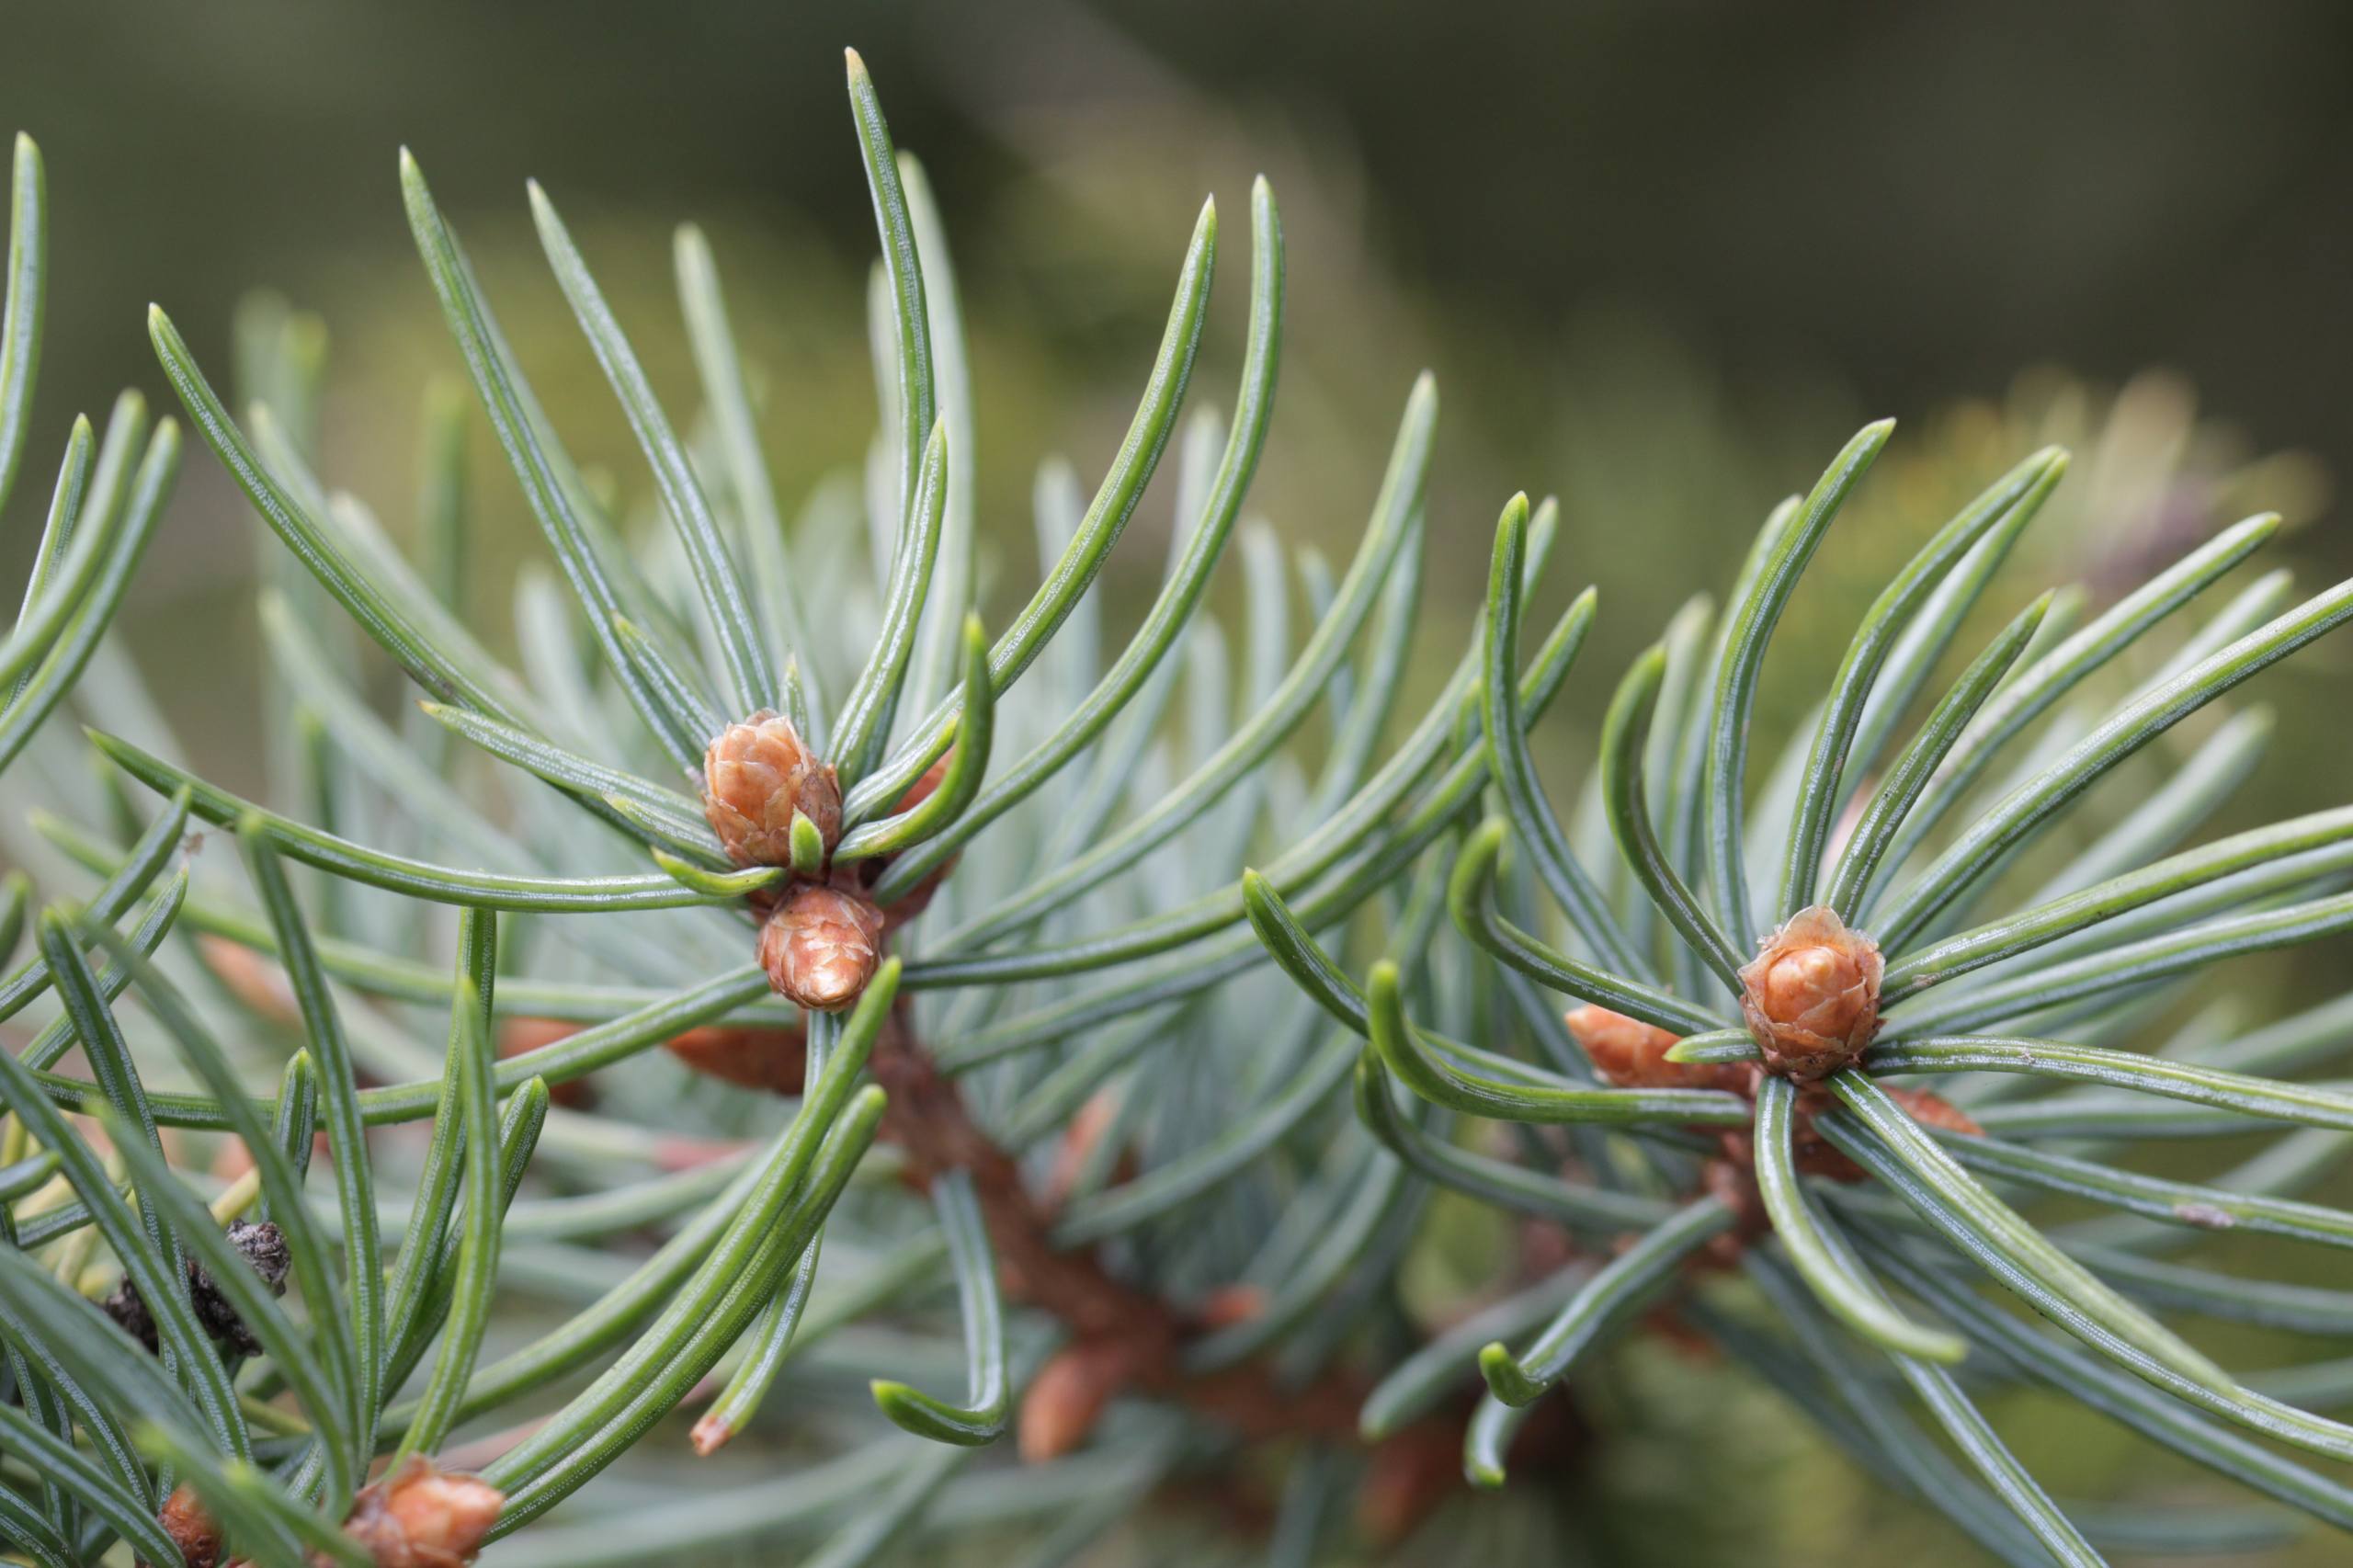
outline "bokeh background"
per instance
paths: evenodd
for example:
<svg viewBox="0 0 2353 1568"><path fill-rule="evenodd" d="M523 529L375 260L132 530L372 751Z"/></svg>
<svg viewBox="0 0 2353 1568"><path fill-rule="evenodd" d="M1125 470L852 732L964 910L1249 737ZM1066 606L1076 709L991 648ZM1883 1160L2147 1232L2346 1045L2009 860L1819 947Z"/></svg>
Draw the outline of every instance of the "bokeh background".
<svg viewBox="0 0 2353 1568"><path fill-rule="evenodd" d="M670 282L669 233L689 216L711 230L737 316L769 372L770 449L787 494L859 455L872 417L860 299L872 231L839 80L842 44L866 52L901 142L925 157L945 208L978 341L983 517L1018 540L1034 460L1060 450L1091 472L1123 427L1193 210L1206 193L1224 201L1228 264L1198 395L1221 396L1237 353L1248 178L1272 176L1286 217L1292 285L1281 403L1258 504L1292 538L1346 540L1364 509L1405 386L1428 365L1447 399L1434 520L1440 588L1460 604L1482 571L1486 522L1513 488L1563 495L1576 575L1603 584L1605 653L1639 647L1687 591L1721 585L1738 540L1866 417L1902 418L1887 493L1909 462L1978 482L2041 435L2120 431L2120 492L2087 526L2092 549L2268 506L2305 525L2288 546L2314 578L2353 562L2330 478L2353 471L2353 12L2329 3L1924 6L1677 5L876 3L853 7L555 3L336 7L255 0L179 8L101 1L24 11L0 68L0 104L44 142L54 196L57 280L36 452L125 383L156 387L139 307L163 301L208 362L223 365L238 299L265 285L326 319L335 364L322 434L327 472L402 525L419 387L455 365L401 219L393 149L416 152L576 449L634 477L623 426L539 257L521 189L534 176L554 194L665 390L692 405ZM199 463L140 600L159 629L196 604L237 597L253 544L226 483ZM531 547L518 494L494 483L482 505L519 550ZM1925 526L1932 477L1876 514L1896 531ZM1140 545L1125 561L1141 582L1159 558Z"/></svg>
<svg viewBox="0 0 2353 1568"><path fill-rule="evenodd" d="M536 176L557 199L674 410L694 403L670 278L670 232L690 217L710 232L749 351L768 371L765 435L788 496L860 460L874 414L862 304L873 231L840 80L844 43L866 54L900 142L925 158L947 216L975 340L982 520L1000 557L998 614L1027 592L1029 480L1041 455L1065 452L1091 480L1124 427L1197 203L1214 192L1228 221L1215 317L1194 396L1222 397L1239 354L1249 177L1271 176L1287 222L1290 304L1280 403L1255 503L1293 541L1345 549L1369 504L1405 388L1430 366L1446 400L1431 517L1432 586L1449 649L1470 624L1495 509L1515 488L1563 498L1565 579L1602 585L1601 622L1546 762L1573 781L1610 679L1690 590L1723 585L1755 523L1869 416L1904 424L1777 651L1768 722L1801 712L1882 574L1957 501L2043 439L2080 449L2038 562L2102 584L2236 516L2276 507L2296 525L2279 552L2311 585L2353 571L2340 492L2353 463L2353 10L2339 4L1804 5L1002 0L823 6L423 1L364 8L289 0L85 1L12 11L0 107L45 148L54 210L52 302L34 453L129 383L163 401L141 307L163 301L209 365L226 366L238 301L259 285L325 320L334 362L319 434L324 471L405 528L422 388L457 365L410 245L394 180L396 146L420 157L573 449L643 490L626 429L539 256L522 191ZM1590 1483L1623 1517L1605 1561L1893 1562L1948 1538L1869 1494L1768 1403L1744 1402L1645 1353L1610 1394L1643 1417ZM136 588L127 630L205 772L236 786L257 776L254 528L218 470L199 457ZM2323 643L2261 684L2281 718L2247 817L2340 801L2345 647ZM540 546L481 432L480 611L497 633L512 565ZM1692 1522L1690 1443L1783 1470L1771 1501ZM2140 1450L2068 1421L2018 1447L2088 1492ZM1165 492L1142 512L1106 590L1131 601L1154 581L1168 521ZM2241 973L2287 994L2343 985L2342 945ZM23 555L44 486L26 483L0 551Z"/></svg>

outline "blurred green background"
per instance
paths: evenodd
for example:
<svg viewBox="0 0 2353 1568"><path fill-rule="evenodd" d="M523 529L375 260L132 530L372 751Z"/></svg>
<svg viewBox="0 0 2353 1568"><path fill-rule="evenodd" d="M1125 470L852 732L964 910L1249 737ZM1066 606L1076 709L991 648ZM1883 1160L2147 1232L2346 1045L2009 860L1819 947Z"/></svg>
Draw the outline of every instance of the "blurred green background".
<svg viewBox="0 0 2353 1568"><path fill-rule="evenodd" d="M865 53L901 143L924 157L944 208L976 341L982 524L1001 557L995 616L1027 590L1030 475L1054 451L1092 481L1126 426L1196 205L1213 192L1226 219L1215 315L1193 397L1225 400L1239 355L1250 176L1272 176L1289 234L1290 311L1280 400L1255 505L1293 541L1343 551L1354 539L1413 375L1435 368L1446 403L1430 521L1436 649L1459 647L1483 578L1493 516L1514 488L1563 497L1563 583L1602 585L1602 622L1547 746L1566 794L1614 676L1691 590L1723 587L1756 522L1869 416L1904 422L1777 651L1768 722L1801 713L1879 581L1952 505L2041 440L2067 440L2080 456L2035 563L2105 583L2245 512L2277 507L2299 525L2278 552L2312 585L2353 572L2336 486L2353 468L2353 9L2339 4L1639 4L892 3L835 8L754 3L325 6L301 0L16 7L0 103L45 149L55 217L51 308L33 452L56 452L70 417L134 383L164 404L141 307L164 302L207 363L225 371L236 301L264 284L328 322L334 363L320 435L325 472L405 529L421 390L458 364L409 244L394 179L394 148L415 151L572 447L642 496L645 475L531 238L522 181L551 189L675 412L695 404L670 279L670 231L690 217L710 231L742 335L767 375L765 435L786 497L861 460L874 408L862 310L872 225L842 89L840 47ZM1634 1506L1602 1561L1895 1562L1950 1538L1857 1487L1806 1486L1822 1456L1778 1405L1727 1397L1647 1347L1597 1397L1645 1414L1589 1483ZM257 779L252 526L224 478L199 456L135 590L127 630L205 772L236 787ZM2326 693L2350 672L2345 648L2324 642L2256 688L2283 716L2245 819L2338 802L2344 754ZM1680 1437L1768 1450L1811 1506L1729 1509L1697 1540L1676 1475ZM541 547L481 432L482 616L499 641L511 565ZM2144 1451L2070 1420L2039 1441L2030 1413L2018 1447L2062 1491L2097 1494ZM1155 580L1169 517L1165 485L1141 514L1106 583L1126 603ZM2256 971L2292 991L2343 985L2341 946ZM4 548L24 552L45 485L25 484ZM2014 572L2001 618L2040 584Z"/></svg>
<svg viewBox="0 0 2353 1568"><path fill-rule="evenodd" d="M867 54L900 141L926 160L945 209L977 338L983 526L1024 551L1031 465L1052 450L1096 472L1125 423L1194 207L1214 192L1228 219L1219 306L1195 397L1226 398L1238 350L1249 176L1273 176L1289 234L1291 308L1279 415L1256 500L1290 538L1340 545L1353 536L1412 374L1434 367L1447 400L1433 525L1439 593L1460 607L1483 572L1487 523L1513 488L1564 495L1572 577L1603 584L1602 661L1614 669L1692 588L1722 586L1739 540L1866 417L1902 417L1894 459L1931 474L1877 484L1893 557L1947 493L1986 477L2051 429L2097 435L2118 388L2132 392L2127 443L2144 483L2086 525L2093 547L2266 506L2313 521L2290 543L2309 578L2344 574L2353 544L2330 520L2328 474L2353 472L2353 313L2342 293L2353 237L2353 12L2335 4L1863 6L1075 4L419 4L360 8L257 0L173 7L107 1L25 10L0 71L0 100L49 155L58 267L36 453L126 382L156 388L139 307L163 301L208 363L224 367L234 301L263 284L326 316L336 364L323 433L326 472L403 527L419 387L455 364L401 220L392 151L415 149L575 449L642 489L622 424L540 261L521 196L535 176L555 196L675 407L694 402L670 285L669 231L689 216L710 228L736 313L769 374L768 441L787 496L861 455L872 411L859 296L873 239L839 76L844 42ZM226 482L199 461L139 593L152 625L238 603L253 545ZM514 550L537 549L513 486L494 479L482 502ZM2223 494L2195 479L2287 453ZM1158 569L1142 540L1122 556L1130 589ZM2321 678L2325 650L2273 687Z"/></svg>

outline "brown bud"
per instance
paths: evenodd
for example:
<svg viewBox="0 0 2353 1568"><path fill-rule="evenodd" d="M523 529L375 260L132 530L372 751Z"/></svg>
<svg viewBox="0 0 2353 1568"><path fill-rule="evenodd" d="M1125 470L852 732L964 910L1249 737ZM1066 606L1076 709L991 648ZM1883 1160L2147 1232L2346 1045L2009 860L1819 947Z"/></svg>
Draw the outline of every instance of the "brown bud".
<svg viewBox="0 0 2353 1568"><path fill-rule="evenodd" d="M301 1016L291 987L280 967L244 946L205 932L196 937L199 953L211 973L237 1000L259 1017L285 1024L298 1023Z"/></svg>
<svg viewBox="0 0 2353 1568"><path fill-rule="evenodd" d="M904 791L892 808L892 814L901 814L912 810L934 794L943 780L954 753L952 746L931 763Z"/></svg>
<svg viewBox="0 0 2353 1568"><path fill-rule="evenodd" d="M1567 1013L1564 1021L1572 1035L1605 1080L1620 1087L1678 1087L1724 1089L1738 1093L1746 1087L1748 1070L1733 1063L1684 1063L1668 1061L1665 1054L1680 1039L1668 1031L1593 1004Z"/></svg>
<svg viewBox="0 0 2353 1568"><path fill-rule="evenodd" d="M1525 1215L1514 1225L1514 1253L1521 1277L1530 1278L1549 1277L1566 1268L1585 1256L1585 1244L1553 1221Z"/></svg>
<svg viewBox="0 0 2353 1568"><path fill-rule="evenodd" d="M1365 1465L1354 1508L1358 1528L1376 1546L1392 1550L1462 1489L1462 1464L1460 1423L1426 1421L1408 1427L1374 1448Z"/></svg>
<svg viewBox="0 0 2353 1568"><path fill-rule="evenodd" d="M504 1021L498 1033L496 1049L500 1059L514 1058L559 1042L578 1032L585 1026L557 1019L535 1017L517 1017ZM553 1104L568 1108L586 1110L594 1108L597 1098L596 1085L585 1075L549 1084L550 1097Z"/></svg>
<svg viewBox="0 0 2353 1568"><path fill-rule="evenodd" d="M223 1531L204 1508L189 1485L183 1482L170 1494L157 1516L161 1528L179 1550L188 1568L216 1568L222 1557Z"/></svg>
<svg viewBox="0 0 2353 1568"><path fill-rule="evenodd" d="M800 1006L820 1011L837 1011L853 1005L878 967L883 918L880 911L865 898L824 886L804 885L794 890L769 916L760 937L760 959L775 991Z"/></svg>
<svg viewBox="0 0 2353 1568"><path fill-rule="evenodd" d="M1847 1183L1860 1183L1869 1177L1865 1169L1830 1142L1815 1127L1815 1116L1836 1103L1826 1090L1813 1086L1800 1094L1793 1133L1794 1162L1800 1173ZM1983 1128L1956 1106L1929 1091L1885 1085L1885 1093L1913 1119L1927 1127L1973 1136L1983 1136Z"/></svg>
<svg viewBox="0 0 2353 1568"><path fill-rule="evenodd" d="M792 1096L801 1092L805 1072L806 1050L804 1031L795 1026L746 1026L708 1025L690 1029L665 1041L665 1049L691 1070L739 1086Z"/></svg>
<svg viewBox="0 0 2353 1568"><path fill-rule="evenodd" d="M1131 1372L1127 1348L1115 1340L1089 1339L1069 1345L1046 1360L1023 1397L1017 1420L1019 1454L1026 1462L1036 1463L1062 1457L1084 1444L1111 1398L1128 1382Z"/></svg>
<svg viewBox="0 0 2353 1568"><path fill-rule="evenodd" d="M790 720L764 709L746 722L732 724L708 744L705 760L705 806L707 818L727 852L741 866L790 864L790 828L796 812L812 819L829 852L839 835L841 799L835 770L811 755Z"/></svg>
<svg viewBox="0 0 2353 1568"><path fill-rule="evenodd" d="M1722 1154L1708 1161L1701 1170L1704 1190L1729 1208L1735 1216L1734 1228L1710 1240L1695 1260L1701 1266L1721 1268L1735 1267L1748 1244L1772 1229L1754 1174L1754 1143L1746 1133L1725 1133L1722 1140Z"/></svg>
<svg viewBox="0 0 2353 1568"><path fill-rule="evenodd" d="M1770 1071L1802 1082L1822 1078L1857 1061L1877 1030L1883 960L1875 940L1847 927L1834 911L1819 905L1802 910L1764 941L1757 957L1738 971L1743 983L1742 1012Z"/></svg>
<svg viewBox="0 0 2353 1568"><path fill-rule="evenodd" d="M1692 1323L1673 1297L1643 1311L1642 1324L1686 1362L1707 1366L1721 1365L1726 1358L1721 1345ZM1700 1263L1712 1262L1702 1254Z"/></svg>
<svg viewBox="0 0 2353 1568"><path fill-rule="evenodd" d="M1117 1122L1120 1102L1114 1093L1103 1089L1089 1096L1071 1118L1055 1147L1051 1162L1040 1189L1040 1202L1050 1212L1058 1212L1068 1201L1101 1142Z"/></svg>
<svg viewBox="0 0 2353 1568"><path fill-rule="evenodd" d="M664 1135L656 1139L651 1153L652 1163L659 1169L673 1172L699 1169L722 1160L732 1159L750 1152L756 1146L753 1141L731 1139L708 1139L678 1135Z"/></svg>
<svg viewBox="0 0 2353 1568"><path fill-rule="evenodd" d="M1814 1120L1821 1111L1836 1104L1827 1090L1810 1085L1798 1094L1792 1128L1793 1164L1802 1174L1851 1184L1865 1180L1868 1173L1820 1133ZM1708 1189L1762 1227L1761 1199L1756 1197L1753 1174L1755 1150L1752 1136L1745 1131L1723 1132L1720 1137L1721 1157L1709 1163ZM1888 1085L1886 1092L1913 1119L1928 1128L1982 1137L1983 1128L1960 1108L1932 1092Z"/></svg>
<svg viewBox="0 0 2353 1568"><path fill-rule="evenodd" d="M361 1490L345 1524L346 1532L373 1556L378 1568L462 1568L472 1562L504 1504L503 1494L473 1476L441 1471L423 1458L412 1457L398 1470Z"/></svg>
<svg viewBox="0 0 2353 1568"><path fill-rule="evenodd" d="M952 857L936 868L883 909L885 936L920 915L929 905L947 876L953 871L959 858ZM937 791L955 754L952 746L911 784L892 808L892 815L899 815L913 810ZM863 892L873 887L899 856L895 854L861 859L846 870L836 870L832 879L834 884Z"/></svg>
<svg viewBox="0 0 2353 1568"><path fill-rule="evenodd" d="M1886 1085L1886 1092L1915 1121L1930 1128L1976 1137L1984 1136L1984 1128L1961 1108L1933 1092Z"/></svg>
<svg viewBox="0 0 2353 1568"><path fill-rule="evenodd" d="M1255 1321L1264 1315L1269 1304L1269 1293L1264 1286L1253 1283L1238 1282L1216 1287L1206 1293L1196 1305L1193 1315L1196 1325L1206 1331L1214 1331Z"/></svg>
<svg viewBox="0 0 2353 1568"><path fill-rule="evenodd" d="M1837 1103L1830 1091L1817 1084L1802 1085L1794 1102L1791 1130L1791 1155L1794 1167L1801 1174L1850 1184L1866 1179L1867 1173L1820 1132L1816 1118Z"/></svg>

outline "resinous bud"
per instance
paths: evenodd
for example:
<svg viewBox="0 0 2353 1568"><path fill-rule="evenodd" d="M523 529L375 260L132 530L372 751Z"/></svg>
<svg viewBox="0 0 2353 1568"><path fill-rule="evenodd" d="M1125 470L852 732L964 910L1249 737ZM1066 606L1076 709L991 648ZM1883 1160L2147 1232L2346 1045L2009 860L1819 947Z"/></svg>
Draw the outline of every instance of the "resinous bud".
<svg viewBox="0 0 2353 1568"><path fill-rule="evenodd" d="M1667 1030L1594 1004L1568 1012L1563 1022L1605 1081L1620 1087L1665 1087L1744 1090L1752 1069L1731 1063L1684 1063L1668 1061L1666 1054L1681 1038Z"/></svg>
<svg viewBox="0 0 2353 1568"><path fill-rule="evenodd" d="M1876 1032L1884 961L1875 940L1848 927L1833 909L1817 904L1800 911L1764 941L1757 957L1741 969L1743 1015L1771 1072L1803 1082L1823 1078L1858 1060Z"/></svg>
<svg viewBox="0 0 2353 1568"><path fill-rule="evenodd" d="M769 915L761 934L760 960L774 990L798 1006L820 1011L838 1011L854 1004L878 968L884 915L871 902L855 893L810 883L797 888Z"/></svg>
<svg viewBox="0 0 2353 1568"><path fill-rule="evenodd" d="M709 744L704 760L706 816L726 851L739 866L792 864L791 833L796 812L813 824L828 853L840 833L841 795L835 769L812 755L790 719L764 709L742 722L731 724Z"/></svg>
<svg viewBox="0 0 2353 1568"><path fill-rule="evenodd" d="M420 1457L411 1457L402 1467L358 1492L344 1530L373 1557L378 1568L457 1568L472 1562L505 1501L502 1493L473 1475L441 1470Z"/></svg>

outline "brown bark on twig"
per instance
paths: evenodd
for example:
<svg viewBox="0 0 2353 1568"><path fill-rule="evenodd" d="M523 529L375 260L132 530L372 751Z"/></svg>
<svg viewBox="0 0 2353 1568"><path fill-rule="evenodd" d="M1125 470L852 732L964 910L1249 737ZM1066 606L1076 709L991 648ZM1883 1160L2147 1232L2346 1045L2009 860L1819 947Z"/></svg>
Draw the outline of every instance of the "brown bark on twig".
<svg viewBox="0 0 2353 1568"><path fill-rule="evenodd" d="M870 1072L890 1096L880 1134L905 1154L904 1179L920 1188L953 1168L969 1172L1008 1294L1051 1314L1070 1329L1073 1340L1040 1371L1022 1404L1020 1446L1025 1459L1047 1459L1079 1448L1107 1403L1130 1391L1182 1403L1250 1442L1301 1437L1353 1440L1369 1381L1350 1368L1334 1368L1301 1386L1278 1380L1270 1365L1257 1359L1211 1374L1188 1374L1180 1361L1189 1339L1233 1319L1255 1292L1216 1291L1197 1309L1183 1308L1111 1274L1092 1248L1063 1250L1052 1244L1051 1209L1029 1190L1013 1159L972 1120L954 1083L939 1073L906 1028L902 1010L887 1023L871 1058ZM1420 1476L1409 1503L1402 1494L1370 1511L1365 1521L1395 1540L1458 1482L1467 1403L1404 1428L1375 1446L1373 1477ZM1452 1482L1443 1489L1428 1484L1433 1455L1443 1452Z"/></svg>

